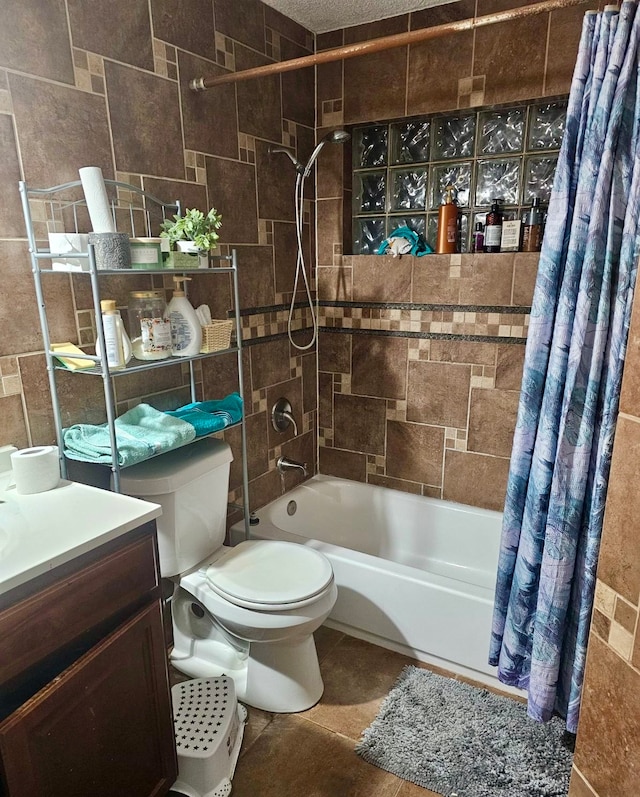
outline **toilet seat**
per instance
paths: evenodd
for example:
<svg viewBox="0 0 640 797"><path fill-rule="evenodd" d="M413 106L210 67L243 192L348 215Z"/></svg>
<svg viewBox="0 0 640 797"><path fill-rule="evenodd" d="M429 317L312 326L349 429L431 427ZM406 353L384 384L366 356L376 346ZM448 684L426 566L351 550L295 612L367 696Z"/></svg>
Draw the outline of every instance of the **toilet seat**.
<svg viewBox="0 0 640 797"><path fill-rule="evenodd" d="M245 608L268 612L286 611L299 608L314 602L333 582L333 572L330 562L319 552L294 543L278 541L252 540L240 543L207 567L205 575L207 584L213 591L232 604Z"/></svg>

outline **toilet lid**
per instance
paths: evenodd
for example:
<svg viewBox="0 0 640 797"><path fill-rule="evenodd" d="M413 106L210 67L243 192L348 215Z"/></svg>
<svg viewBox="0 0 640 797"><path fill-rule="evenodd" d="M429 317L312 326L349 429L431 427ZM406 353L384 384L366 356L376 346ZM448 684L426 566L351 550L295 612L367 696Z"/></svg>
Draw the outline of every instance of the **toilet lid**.
<svg viewBox="0 0 640 797"><path fill-rule="evenodd" d="M331 565L327 558L317 551L295 543L268 540L253 540L243 542L231 549L207 568L206 575L207 581L214 591L239 606L256 606L264 610L280 608L284 604L295 604L311 598L325 590L333 582L333 573Z"/></svg>

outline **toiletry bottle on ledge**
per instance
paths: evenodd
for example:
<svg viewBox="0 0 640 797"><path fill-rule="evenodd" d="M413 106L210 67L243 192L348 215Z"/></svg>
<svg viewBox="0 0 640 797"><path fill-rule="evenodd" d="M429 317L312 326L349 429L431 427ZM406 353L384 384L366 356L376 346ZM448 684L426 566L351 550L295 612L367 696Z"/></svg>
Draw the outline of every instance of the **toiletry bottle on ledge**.
<svg viewBox="0 0 640 797"><path fill-rule="evenodd" d="M440 254L451 254L458 252L458 232L459 210L454 198L455 188L449 184L445 190L445 201L439 208L436 252Z"/></svg>
<svg viewBox="0 0 640 797"><path fill-rule="evenodd" d="M484 227L482 222L478 221L475 225L475 229L472 238L472 253L484 252Z"/></svg>
<svg viewBox="0 0 640 797"><path fill-rule="evenodd" d="M493 199L490 212L486 215L486 221L484 239L484 251L488 253L495 253L500 252L500 247L502 234L503 218L499 203L501 199Z"/></svg>
<svg viewBox="0 0 640 797"><path fill-rule="evenodd" d="M537 252L541 250L543 233L542 214L539 197L534 197L532 201L532 205L529 211L525 215L523 222L522 252Z"/></svg>
<svg viewBox="0 0 640 797"><path fill-rule="evenodd" d="M181 289L180 283L191 280L190 277L173 276L173 281L177 284L167 309L171 324L172 352L173 356L194 356L200 353L202 342L202 328L194 309L186 297L185 291Z"/></svg>
<svg viewBox="0 0 640 797"><path fill-rule="evenodd" d="M124 338L126 334L124 328L120 313L117 309L115 300L101 300L100 304L101 308L101 313L105 342L106 354L103 358L106 362L108 370L119 370L125 367L127 359L125 349ZM97 346L97 351L99 354L99 346Z"/></svg>

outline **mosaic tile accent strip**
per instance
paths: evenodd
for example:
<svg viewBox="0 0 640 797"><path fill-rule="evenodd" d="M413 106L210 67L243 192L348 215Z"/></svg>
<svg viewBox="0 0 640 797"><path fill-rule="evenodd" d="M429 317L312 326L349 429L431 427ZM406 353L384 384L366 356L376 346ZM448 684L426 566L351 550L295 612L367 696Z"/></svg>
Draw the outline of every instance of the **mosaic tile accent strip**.
<svg viewBox="0 0 640 797"><path fill-rule="evenodd" d="M266 388L262 388L262 389L252 392L252 414L256 414L262 412L267 412L267 393Z"/></svg>
<svg viewBox="0 0 640 797"><path fill-rule="evenodd" d="M366 470L368 475L373 475L384 476L386 473L386 459L384 456L374 455L367 455Z"/></svg>
<svg viewBox="0 0 640 797"><path fill-rule="evenodd" d="M9 356L0 357L0 396L7 396L20 394L22 391L22 385L17 363L17 357Z"/></svg>
<svg viewBox="0 0 640 797"><path fill-rule="evenodd" d="M104 70L104 60L100 55L77 48L73 48L73 58L75 82L76 87L82 90L98 94L105 95Z"/></svg>
<svg viewBox="0 0 640 797"><path fill-rule="evenodd" d="M250 315L242 315L242 330L243 342L279 335L287 333L289 309L279 308L272 311L261 312ZM294 331L305 329L312 326L310 309L303 307L297 307L294 311L291 327Z"/></svg>
<svg viewBox="0 0 640 797"><path fill-rule="evenodd" d="M281 61L281 38L279 33L270 27L265 27L265 51L267 56L277 61Z"/></svg>
<svg viewBox="0 0 640 797"><path fill-rule="evenodd" d="M256 160L256 152L255 137L239 132L238 136L239 144L240 159L242 162L255 164Z"/></svg>
<svg viewBox="0 0 640 797"><path fill-rule="evenodd" d="M344 117L343 108L343 102L341 98L338 99L326 100L322 102L321 115L322 127L330 127L343 124Z"/></svg>
<svg viewBox="0 0 640 797"><path fill-rule="evenodd" d="M265 246L266 245L273 245L273 221L270 220L258 219L258 227L259 245ZM276 300L279 298L277 295Z"/></svg>
<svg viewBox="0 0 640 797"><path fill-rule="evenodd" d="M235 60L233 40L216 31L215 34L216 60L218 64L232 71L235 71Z"/></svg>
<svg viewBox="0 0 640 797"><path fill-rule="evenodd" d="M386 417L387 420L406 422L407 420L407 400L387 400Z"/></svg>
<svg viewBox="0 0 640 797"><path fill-rule="evenodd" d="M154 69L155 73L175 81L178 81L177 58L177 51L175 46L154 38L153 43Z"/></svg>
<svg viewBox="0 0 640 797"><path fill-rule="evenodd" d="M595 609L609 621L608 628L608 635L603 639L615 653L626 662L630 662L633 654L634 638L634 631L637 624L638 608L631 604L602 581L597 579L594 603Z"/></svg>
<svg viewBox="0 0 640 797"><path fill-rule="evenodd" d="M13 110L11 96L8 87L6 72L5 70L0 70L0 113L4 113L9 114L13 113Z"/></svg>
<svg viewBox="0 0 640 797"><path fill-rule="evenodd" d="M515 338L521 340L526 338L529 321L529 308L501 308L424 305L370 305L358 307L344 303L322 303L318 309L318 321L321 328L349 331L363 330L426 336L442 335L478 339Z"/></svg>
<svg viewBox="0 0 640 797"><path fill-rule="evenodd" d="M333 429L320 427L318 429L318 445L321 447L333 447Z"/></svg>
<svg viewBox="0 0 640 797"><path fill-rule="evenodd" d="M445 427L445 449L451 449L459 451L467 451L467 430L455 428Z"/></svg>
<svg viewBox="0 0 640 797"><path fill-rule="evenodd" d="M297 127L295 122L283 118L282 123L283 128L282 135L282 142L284 146L295 150L297 146Z"/></svg>
<svg viewBox="0 0 640 797"><path fill-rule="evenodd" d="M206 162L204 153L188 150L184 150L185 166L186 179L196 182L203 185L207 184L206 173Z"/></svg>
<svg viewBox="0 0 640 797"><path fill-rule="evenodd" d="M282 448L278 445L273 448L268 450L268 470L272 471L276 470L276 463L278 459L282 454Z"/></svg>
<svg viewBox="0 0 640 797"><path fill-rule="evenodd" d="M316 422L317 421L316 414L316 410L311 411L303 414L302 432L303 434L315 430Z"/></svg>

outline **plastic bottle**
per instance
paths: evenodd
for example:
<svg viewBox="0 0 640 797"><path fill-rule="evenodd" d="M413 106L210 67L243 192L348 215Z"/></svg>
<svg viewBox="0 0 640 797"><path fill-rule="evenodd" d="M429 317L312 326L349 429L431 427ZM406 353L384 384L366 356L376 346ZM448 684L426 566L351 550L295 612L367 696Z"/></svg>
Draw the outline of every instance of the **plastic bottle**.
<svg viewBox="0 0 640 797"><path fill-rule="evenodd" d="M540 207L540 199L534 196L530 210L526 213L523 222L523 228L522 251L527 252L536 252L541 250L543 229L542 220L542 211Z"/></svg>
<svg viewBox="0 0 640 797"><path fill-rule="evenodd" d="M182 277L174 276L173 281L177 284L167 309L171 324L172 350L172 355L186 357L196 355L200 353L202 341L202 329L194 309L187 299L185 292L179 284L192 279L188 277Z"/></svg>
<svg viewBox="0 0 640 797"><path fill-rule="evenodd" d="M437 237L436 252L440 254L452 254L458 252L458 223L459 209L454 199L454 187L450 184L445 190L445 202L439 207L438 222L438 232Z"/></svg>
<svg viewBox="0 0 640 797"><path fill-rule="evenodd" d="M499 205L500 199L493 199L490 212L486 215L486 220L484 240L484 251L488 253L495 253L500 252L500 247L502 232L503 216Z"/></svg>
<svg viewBox="0 0 640 797"><path fill-rule="evenodd" d="M106 364L109 370L119 370L125 367L127 360L124 338L126 334L124 328L120 313L117 309L115 300L101 300L100 304L106 351Z"/></svg>
<svg viewBox="0 0 640 797"><path fill-rule="evenodd" d="M472 253L484 252L484 228L482 222L476 222L474 232L472 238Z"/></svg>

